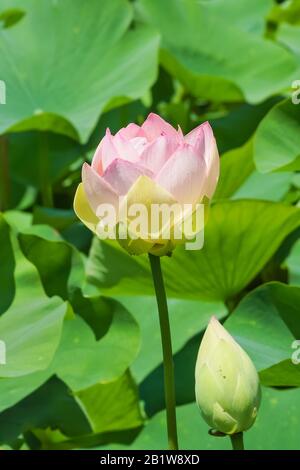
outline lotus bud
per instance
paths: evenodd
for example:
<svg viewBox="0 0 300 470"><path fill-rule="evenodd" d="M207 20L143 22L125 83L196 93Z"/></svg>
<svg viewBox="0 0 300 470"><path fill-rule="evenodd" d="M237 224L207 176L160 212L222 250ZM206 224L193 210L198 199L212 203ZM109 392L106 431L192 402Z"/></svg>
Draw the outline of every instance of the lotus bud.
<svg viewBox="0 0 300 470"><path fill-rule="evenodd" d="M215 317L212 317L201 342L197 359L195 375L196 385L195 390L197 403L204 419L211 428L226 434L233 434L245 431L253 425L257 414L260 402L260 387L258 374L250 358L246 353L218 321Z"/></svg>

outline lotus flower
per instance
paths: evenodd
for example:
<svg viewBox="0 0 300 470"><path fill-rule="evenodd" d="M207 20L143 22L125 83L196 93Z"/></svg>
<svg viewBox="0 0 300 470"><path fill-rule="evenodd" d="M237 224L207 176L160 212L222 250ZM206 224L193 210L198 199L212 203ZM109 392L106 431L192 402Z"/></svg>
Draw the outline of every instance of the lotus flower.
<svg viewBox="0 0 300 470"><path fill-rule="evenodd" d="M79 186L75 197L74 208L78 216L88 228L97 233L97 227L101 219L99 208L106 204L115 208L116 214L120 212L120 196L128 205L136 203L143 204L148 208L153 204L188 204L192 206L211 198L215 190L219 173L219 156L213 132L208 122L199 126L184 137L180 128L176 130L156 114L151 113L141 127L133 123L120 130L113 136L108 128L97 149L91 164L84 163L82 170L82 182ZM126 238L117 238L121 245L132 254L149 253L160 255L170 252L178 242L173 238L160 235L155 237L148 233L142 237L133 237L129 232ZM169 223L175 225L175 220Z"/></svg>
<svg viewBox="0 0 300 470"><path fill-rule="evenodd" d="M195 376L196 382L196 399L205 420L212 428L227 434L235 434L246 430L251 427L255 420L260 402L260 388L258 375L251 359L219 322L214 316L210 322L203 337L198 354Z"/></svg>

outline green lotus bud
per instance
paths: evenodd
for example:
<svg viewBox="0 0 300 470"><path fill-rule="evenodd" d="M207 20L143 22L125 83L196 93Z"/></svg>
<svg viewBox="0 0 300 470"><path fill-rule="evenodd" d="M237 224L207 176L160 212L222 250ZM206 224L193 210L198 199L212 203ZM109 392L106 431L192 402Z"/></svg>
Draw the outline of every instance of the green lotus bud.
<svg viewBox="0 0 300 470"><path fill-rule="evenodd" d="M212 317L201 342L197 360L195 373L196 385L195 391L197 403L205 420L212 428L227 434L232 434L244 431L250 428L255 420L260 402L260 388L258 374L252 362L246 353L218 321L215 317Z"/></svg>

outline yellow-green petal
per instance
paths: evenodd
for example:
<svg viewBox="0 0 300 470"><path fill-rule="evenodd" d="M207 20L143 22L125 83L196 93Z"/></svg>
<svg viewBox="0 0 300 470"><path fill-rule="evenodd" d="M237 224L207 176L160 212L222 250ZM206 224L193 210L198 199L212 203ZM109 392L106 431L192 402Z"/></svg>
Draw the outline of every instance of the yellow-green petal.
<svg viewBox="0 0 300 470"><path fill-rule="evenodd" d="M94 233L96 233L96 228L99 221L98 219L92 210L88 202L82 183L80 183L76 191L74 202L74 210L78 218Z"/></svg>

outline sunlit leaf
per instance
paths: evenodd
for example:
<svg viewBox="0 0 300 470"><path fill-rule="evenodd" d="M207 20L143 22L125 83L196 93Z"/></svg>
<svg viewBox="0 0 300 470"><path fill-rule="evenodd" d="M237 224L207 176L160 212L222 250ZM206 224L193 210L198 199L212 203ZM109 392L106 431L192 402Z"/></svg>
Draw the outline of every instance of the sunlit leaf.
<svg viewBox="0 0 300 470"><path fill-rule="evenodd" d="M0 30L0 75L7 85L8 100L6 106L0 108L0 133L8 131L21 131L33 129L50 130L85 142L95 126L100 115L104 110L143 96L155 79L157 54L158 36L147 28L143 27L128 31L133 15L133 10L129 2L121 0L102 0L100 8L98 0L90 0L88 4L78 0L65 0L61 2L50 2L46 0L27 0L26 5L26 16L12 28ZM14 8L24 8L24 0L15 0ZM2 0L2 7L11 6L10 0Z"/></svg>
<svg viewBox="0 0 300 470"><path fill-rule="evenodd" d="M0 414L0 442L14 441L19 435L36 427L39 428L49 427L61 429L66 434L72 436L89 432L90 428L89 424L84 414L67 388L61 381L53 378L39 388L29 396L24 399L14 406L5 411Z"/></svg>
<svg viewBox="0 0 300 470"><path fill-rule="evenodd" d="M163 257L162 262L168 292L171 297L216 300L228 300L236 295L255 277L278 248L286 236L300 225L300 212L296 209L283 204L269 202L245 200L238 200L233 202L221 202L216 204L211 208L205 230L205 240L203 249L192 251L182 247L176 249L171 258ZM88 282L98 287L103 292L120 295L143 293L153 295L153 289L147 256L131 257L119 248L115 242L100 242L95 239L87 266Z"/></svg>
<svg viewBox="0 0 300 470"><path fill-rule="evenodd" d="M264 388L262 403L257 419L253 427L244 434L245 448L251 450L298 449L298 431L300 424L300 419L298 411L300 404L300 397L299 390L275 390ZM213 437L208 434L209 428L202 418L196 404L192 404L177 407L178 430L181 449L227 450L232 449L229 437ZM130 447L111 444L108 449L154 450L167 449L167 437L165 425L166 420L165 412L157 413Z"/></svg>
<svg viewBox="0 0 300 470"><path fill-rule="evenodd" d="M273 107L261 122L255 135L254 144L254 159L257 167L260 172L264 173L285 168L295 162L296 167L294 169L298 168L300 162L295 161L300 155L299 143L300 123L300 106L294 105L290 99L288 99Z"/></svg>
<svg viewBox="0 0 300 470"><path fill-rule="evenodd" d="M16 287L16 294L10 308L0 317L0 337L6 346L6 364L0 365L0 377L14 377L24 375L47 368L51 361L60 341L63 320L66 312L66 306L59 297L49 299L44 292L39 279L38 273L34 267L23 255L19 248L16 240L14 240L14 251L16 259L15 279Z"/></svg>
<svg viewBox="0 0 300 470"><path fill-rule="evenodd" d="M294 244L294 245L289 255L286 260L285 264L287 265L289 272L289 283L292 284L300 285L300 240Z"/></svg>
<svg viewBox="0 0 300 470"><path fill-rule="evenodd" d="M124 296L119 299L134 317L138 323L141 331L141 349L137 358L134 362L131 368L134 376L139 384L151 372L162 363L161 337L160 335L159 322L155 297ZM205 328L211 316L214 315L220 318L224 317L228 311L222 303L175 299L173 297L168 303L170 315L172 336L173 352L175 354L183 347L188 340Z"/></svg>
<svg viewBox="0 0 300 470"><path fill-rule="evenodd" d="M40 228L48 226L34 226L25 232L19 234L20 245L25 255L38 269L45 291L49 296L58 295L65 299L69 298L67 293L82 286L84 274L84 259L74 247L60 239L56 240L48 237L47 233L42 233Z"/></svg>
<svg viewBox="0 0 300 470"><path fill-rule="evenodd" d="M284 25L281 25L277 33L277 40L281 43L286 46L295 54L299 56L300 54L300 26L293 26L286 24L282 24ZM300 2L299 4L299 13L300 11Z"/></svg>
<svg viewBox="0 0 300 470"><path fill-rule="evenodd" d="M225 5L221 9L211 7L209 2L196 2L192 0L165 0L163 9L160 0L140 0L142 14L147 20L161 31L163 39L161 59L163 66L183 84L193 95L217 101L239 101L244 98L251 103L257 103L290 85L292 75L297 66L293 56L285 50L269 40L245 30L244 23L240 21L227 20L231 9L224 14ZM247 2L242 2L247 15Z"/></svg>
<svg viewBox="0 0 300 470"><path fill-rule="evenodd" d="M103 432L120 431L126 429L139 427L144 423L139 404L138 389L129 373L128 372L115 381L106 383L97 384L87 389L77 392L75 396L81 408L84 412L90 424L93 431L97 433Z"/></svg>
<svg viewBox="0 0 300 470"><path fill-rule="evenodd" d="M135 358L138 351L140 342L138 325L130 314L126 311L122 305L112 300L106 300L111 311L111 322L106 333L98 342L93 331L88 325L79 315L71 316L65 321L60 345L51 365L51 370L69 386L74 391L82 390L101 382L111 381L122 375Z"/></svg>
<svg viewBox="0 0 300 470"><path fill-rule="evenodd" d="M267 385L296 385L295 380L299 383L299 375L294 369L294 379L290 367L292 363L293 343L300 335L300 315L298 306L300 299L300 288L277 283L271 283L258 288L245 297L225 323L226 328L232 333L239 343L250 355L258 370L263 371L262 377L268 376ZM271 383L271 369L275 365L274 383Z"/></svg>

